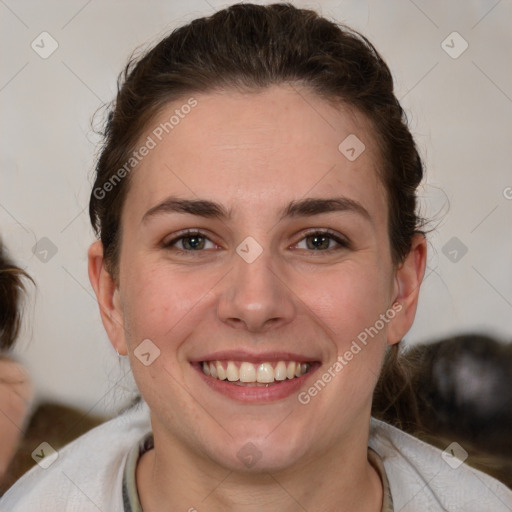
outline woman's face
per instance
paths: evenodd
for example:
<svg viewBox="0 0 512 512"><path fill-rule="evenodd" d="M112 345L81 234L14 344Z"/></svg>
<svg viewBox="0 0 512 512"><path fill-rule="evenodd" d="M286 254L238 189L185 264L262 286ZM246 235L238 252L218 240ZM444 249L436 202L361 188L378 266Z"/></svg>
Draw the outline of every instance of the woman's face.
<svg viewBox="0 0 512 512"><path fill-rule="evenodd" d="M113 293L113 311L120 321L108 327L109 336L120 353L128 353L136 382L151 410L155 440L165 438L175 453L183 453L231 468L281 469L317 459L322 453L331 455L367 437L372 394L387 345L398 341L408 329L414 315L422 257L400 270L392 264L387 222L387 196L378 176L381 161L369 123L363 116L347 109L336 109L310 92L276 85L260 93L218 93L195 95L196 106L183 108L188 99L167 105L140 140L140 145L152 146L134 171L122 214L122 237L119 265L119 288ZM179 121L167 125L167 134L161 125L178 113Z"/></svg>

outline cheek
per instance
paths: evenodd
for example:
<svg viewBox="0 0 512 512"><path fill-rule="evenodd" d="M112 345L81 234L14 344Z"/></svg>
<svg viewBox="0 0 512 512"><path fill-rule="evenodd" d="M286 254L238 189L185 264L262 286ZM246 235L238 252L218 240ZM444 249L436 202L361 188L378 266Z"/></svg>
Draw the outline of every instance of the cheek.
<svg viewBox="0 0 512 512"><path fill-rule="evenodd" d="M172 340L183 340L187 335L191 326L198 324L198 317L208 303L209 299L208 291L212 289L218 280L217 275L213 273L174 271L165 262L153 264L134 261L132 268L138 271L128 274L124 291L124 318L128 344L132 352L143 339L150 339L163 351L176 350L176 343Z"/></svg>
<svg viewBox="0 0 512 512"><path fill-rule="evenodd" d="M346 407L361 408L370 400L379 375L387 344L387 331L388 323L381 319L381 315L385 315L389 308L390 286L389 272L376 265L360 265L354 261L341 266L339 271L316 281L313 287L310 283L306 301L317 317L323 322L325 331L331 343L331 354L323 374L319 378L325 377L332 380L333 385L329 385L329 391L321 398L328 403L344 403Z"/></svg>
<svg viewBox="0 0 512 512"><path fill-rule="evenodd" d="M388 273L375 265L367 265L352 261L348 261L336 270L310 281L305 288L304 301L318 317L322 319L332 336L336 340L340 350L368 328L373 326L392 304L389 304L390 291Z"/></svg>
<svg viewBox="0 0 512 512"><path fill-rule="evenodd" d="M359 265L354 261L324 279L317 280L313 287L310 282L306 302L316 316L323 323L325 332L331 343L330 359L316 379L326 379L330 382L326 387L327 392L318 393L318 401L329 407L333 404L343 410L345 414L351 411L355 414L365 408L371 399L379 375L387 344L387 330L391 316L385 316L390 309L390 285L389 272L376 265ZM317 386L314 382L305 392L312 397L317 394L317 388L323 389L322 385Z"/></svg>

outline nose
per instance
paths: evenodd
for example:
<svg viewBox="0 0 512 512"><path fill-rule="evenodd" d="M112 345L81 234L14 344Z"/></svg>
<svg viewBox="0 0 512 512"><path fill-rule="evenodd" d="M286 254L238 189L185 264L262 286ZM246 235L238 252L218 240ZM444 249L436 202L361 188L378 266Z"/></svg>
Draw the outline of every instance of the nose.
<svg viewBox="0 0 512 512"><path fill-rule="evenodd" d="M277 265L272 265L272 259L267 248L256 260L249 263L237 254L234 255L234 266L223 281L223 286L218 305L218 316L224 322L235 328L247 330L251 332L263 332L283 326L290 322L296 314L296 305L294 301L294 294L282 273L277 270Z"/></svg>

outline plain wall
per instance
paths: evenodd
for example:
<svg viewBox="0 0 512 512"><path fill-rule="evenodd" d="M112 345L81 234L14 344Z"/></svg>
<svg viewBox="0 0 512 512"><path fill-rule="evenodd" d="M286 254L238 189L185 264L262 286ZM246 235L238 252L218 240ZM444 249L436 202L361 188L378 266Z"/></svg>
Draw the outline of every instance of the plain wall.
<svg viewBox="0 0 512 512"><path fill-rule="evenodd" d="M1 42L0 106L1 110L0 233L13 258L36 279L37 293L32 289L17 354L31 372L39 398L74 404L95 412L113 411L125 402L133 385L127 367L120 363L103 330L96 302L87 274L87 249L93 238L87 211L98 139L90 127L93 113L115 96L117 76L134 48L154 42L173 28L228 4L209 0L133 2L39 1L0 2ZM512 146L511 3L494 0L470 1L349 1L297 2L362 31L379 49L395 75L397 95L406 110L426 167L426 181L422 191L422 213L436 218L429 239L429 262L415 325L404 341L412 344L464 332L486 332L508 342L512 337ZM45 30L59 43L56 51L44 60L30 45ZM46 237L58 252L45 262L43 253L34 254L33 246ZM456 30L469 46L458 58L452 58L442 47L443 40L457 54L464 40L450 34Z"/></svg>

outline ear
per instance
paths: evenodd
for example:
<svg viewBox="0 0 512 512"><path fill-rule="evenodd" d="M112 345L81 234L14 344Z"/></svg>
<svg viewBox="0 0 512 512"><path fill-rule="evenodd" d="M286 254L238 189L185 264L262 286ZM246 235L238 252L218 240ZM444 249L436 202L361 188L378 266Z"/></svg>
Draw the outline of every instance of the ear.
<svg viewBox="0 0 512 512"><path fill-rule="evenodd" d="M411 327L415 317L419 296L420 286L423 279L426 265L426 257L427 253L426 240L424 234L416 234L413 238L410 251L403 262L399 266L396 271L395 277L394 298L393 308L396 312L395 317L388 323L388 344L392 345L400 342Z"/></svg>
<svg viewBox="0 0 512 512"><path fill-rule="evenodd" d="M126 355L127 351L124 328L123 315L118 287L114 279L105 267L103 252L103 246L100 241L96 241L90 247L88 253L88 269L90 281L96 295L103 324L110 340L113 346L120 355Z"/></svg>

